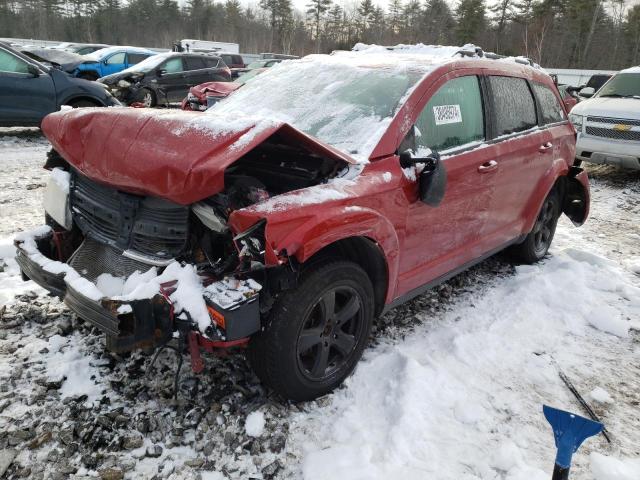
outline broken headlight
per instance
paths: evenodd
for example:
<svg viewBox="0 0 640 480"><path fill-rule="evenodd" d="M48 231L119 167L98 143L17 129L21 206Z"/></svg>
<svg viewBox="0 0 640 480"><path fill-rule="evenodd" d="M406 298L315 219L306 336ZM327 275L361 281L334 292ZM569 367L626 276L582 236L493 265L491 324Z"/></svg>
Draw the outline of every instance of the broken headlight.
<svg viewBox="0 0 640 480"><path fill-rule="evenodd" d="M73 224L69 201L69 196L70 174L60 168L54 168L51 172L45 191L43 202L46 213L61 226L67 230L71 229Z"/></svg>

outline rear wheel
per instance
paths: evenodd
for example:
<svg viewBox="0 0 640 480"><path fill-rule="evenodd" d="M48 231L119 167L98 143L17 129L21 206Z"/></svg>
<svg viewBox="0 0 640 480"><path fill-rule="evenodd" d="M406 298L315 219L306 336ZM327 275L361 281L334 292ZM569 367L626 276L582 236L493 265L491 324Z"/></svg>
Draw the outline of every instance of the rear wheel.
<svg viewBox="0 0 640 480"><path fill-rule="evenodd" d="M527 236L523 243L511 247L510 252L515 258L515 259L524 263L534 263L542 259L546 255L554 237L558 219L561 212L560 198L556 190L552 190L545 200L540 211L532 230Z"/></svg>
<svg viewBox="0 0 640 480"><path fill-rule="evenodd" d="M296 289L285 292L273 307L266 329L252 338L249 351L250 363L261 381L285 397L295 401L310 400L327 393L339 386L352 371L360 358L368 340L374 313L373 289L367 274L356 264L344 261L338 261L314 267L302 275L300 283Z"/></svg>

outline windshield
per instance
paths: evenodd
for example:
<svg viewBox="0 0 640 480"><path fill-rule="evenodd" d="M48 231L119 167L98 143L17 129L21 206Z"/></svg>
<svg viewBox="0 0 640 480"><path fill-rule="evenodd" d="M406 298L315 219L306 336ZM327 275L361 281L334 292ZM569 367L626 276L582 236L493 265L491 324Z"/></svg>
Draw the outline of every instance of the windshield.
<svg viewBox="0 0 640 480"><path fill-rule="evenodd" d="M287 122L298 129L362 160L367 159L386 130L402 99L425 73L421 70L403 64L360 66L342 61L335 57L313 55L301 60L283 62L267 70L228 97L207 110L207 114L218 115L242 115L248 105L252 105L252 113L259 117Z"/></svg>
<svg viewBox="0 0 640 480"><path fill-rule="evenodd" d="M249 80L255 77L260 74L265 70L262 69L256 69L249 71L241 75L235 80L234 79L234 83L239 83L237 84L243 85Z"/></svg>
<svg viewBox="0 0 640 480"><path fill-rule="evenodd" d="M636 73L620 73L616 75L607 83L600 90L597 95L599 97L612 97L635 98L640 98L640 72Z"/></svg>
<svg viewBox="0 0 640 480"><path fill-rule="evenodd" d="M165 60L172 55L161 54L153 55L138 63L126 69L121 71L120 73L148 73L156 68Z"/></svg>
<svg viewBox="0 0 640 480"><path fill-rule="evenodd" d="M268 61L262 60L260 61L256 61L251 63L246 67L249 69L260 68L264 67L267 62Z"/></svg>

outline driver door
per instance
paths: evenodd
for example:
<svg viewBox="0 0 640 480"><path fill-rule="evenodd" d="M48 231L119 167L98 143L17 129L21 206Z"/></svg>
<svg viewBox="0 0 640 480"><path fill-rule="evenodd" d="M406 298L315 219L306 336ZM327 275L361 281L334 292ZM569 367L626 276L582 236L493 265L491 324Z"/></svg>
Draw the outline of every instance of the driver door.
<svg viewBox="0 0 640 480"><path fill-rule="evenodd" d="M126 67L125 58L126 60L126 52L118 52L113 54L104 60L101 69L101 75L104 76L119 72Z"/></svg>
<svg viewBox="0 0 640 480"><path fill-rule="evenodd" d="M55 88L52 80L49 74L38 69L39 75L29 72L29 63L8 51L0 48L0 125L8 126L17 125L33 125L38 126L44 116L58 109Z"/></svg>
<svg viewBox="0 0 640 480"><path fill-rule="evenodd" d="M482 234L484 226L490 216L496 171L495 160L497 152L494 147L483 144L486 137L484 101L479 77L474 74L449 79L431 96L419 115L413 130L415 136L414 157L424 157L431 151L440 152L442 165L447 174L446 192L441 204L435 208L422 203L412 189L417 188L417 181L407 178L413 197L409 206L406 222L406 235L401 259L398 293L403 295L464 266L491 250L492 246L487 244Z"/></svg>
<svg viewBox="0 0 640 480"><path fill-rule="evenodd" d="M162 96L165 98L158 98L158 101L173 102L180 101L186 94L182 95L184 89L185 77L185 67L182 57L172 57L165 61L158 69L162 71L162 75L158 78L157 83Z"/></svg>

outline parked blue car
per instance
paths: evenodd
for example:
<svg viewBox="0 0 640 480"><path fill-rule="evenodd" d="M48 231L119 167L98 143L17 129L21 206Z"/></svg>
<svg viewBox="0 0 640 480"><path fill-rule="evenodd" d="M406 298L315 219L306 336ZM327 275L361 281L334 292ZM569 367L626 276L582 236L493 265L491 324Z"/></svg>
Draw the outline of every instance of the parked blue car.
<svg viewBox="0 0 640 480"><path fill-rule="evenodd" d="M108 47L96 51L86 56L90 59L79 65L74 72L74 76L90 80L96 80L104 76L119 72L144 60L150 56L157 54L158 52L142 48L132 47Z"/></svg>

